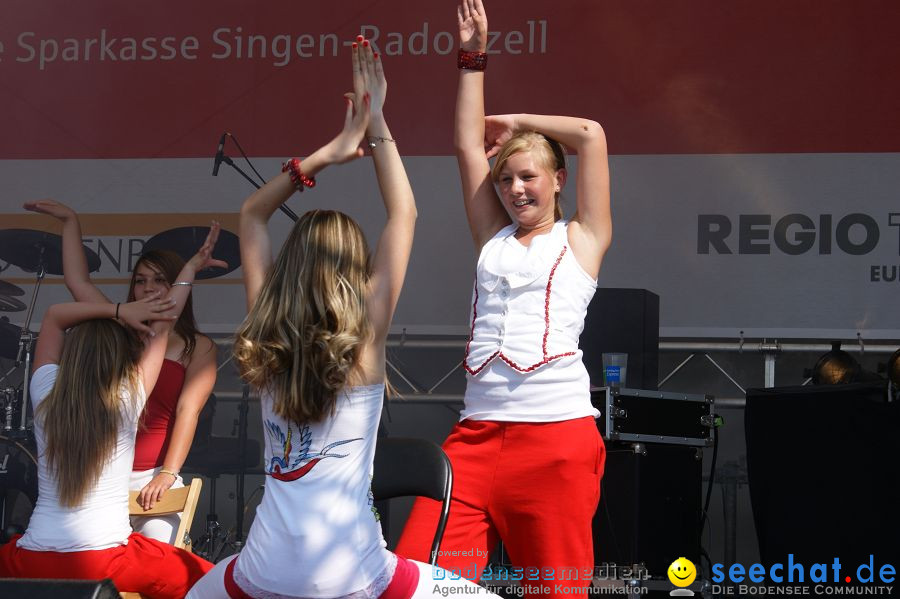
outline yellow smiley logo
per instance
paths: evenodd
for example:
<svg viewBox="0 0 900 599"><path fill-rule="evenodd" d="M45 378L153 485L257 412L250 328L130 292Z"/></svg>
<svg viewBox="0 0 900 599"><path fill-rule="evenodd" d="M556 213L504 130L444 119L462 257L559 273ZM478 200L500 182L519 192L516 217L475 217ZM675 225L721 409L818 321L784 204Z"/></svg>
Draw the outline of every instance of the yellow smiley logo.
<svg viewBox="0 0 900 599"><path fill-rule="evenodd" d="M689 560L683 557L678 557L670 566L667 572L670 582L677 587L687 587L696 579L696 569L693 563Z"/></svg>

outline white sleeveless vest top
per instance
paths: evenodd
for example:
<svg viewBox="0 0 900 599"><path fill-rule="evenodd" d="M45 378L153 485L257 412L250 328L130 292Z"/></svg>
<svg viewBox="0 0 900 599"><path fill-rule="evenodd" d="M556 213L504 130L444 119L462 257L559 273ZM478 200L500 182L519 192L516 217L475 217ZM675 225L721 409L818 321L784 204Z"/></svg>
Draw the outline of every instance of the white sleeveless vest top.
<svg viewBox="0 0 900 599"><path fill-rule="evenodd" d="M467 345L464 365L467 372L467 386L462 419L532 422L552 422L600 414L590 405L589 380L578 344L588 306L596 289L596 282L578 264L567 241L567 221L558 221L549 233L534 238L527 248L514 237L517 227L515 223L503 229L484 245L478 260L472 306L470 339Z"/></svg>

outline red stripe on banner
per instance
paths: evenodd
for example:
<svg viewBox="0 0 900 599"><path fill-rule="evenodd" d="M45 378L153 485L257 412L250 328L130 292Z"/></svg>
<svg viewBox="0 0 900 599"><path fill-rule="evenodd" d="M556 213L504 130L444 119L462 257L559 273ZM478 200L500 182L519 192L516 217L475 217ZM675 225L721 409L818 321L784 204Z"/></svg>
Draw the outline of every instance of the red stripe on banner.
<svg viewBox="0 0 900 599"><path fill-rule="evenodd" d="M252 156L284 156L310 151L338 132L344 106L341 95L350 86L349 57L344 45L364 27L383 54L390 85L387 113L405 155L452 154L452 118L456 84L454 4L414 0L350 1L288 3L200 0L138 4L115 0L51 1L6 0L0 22L0 159L46 158L211 157L222 130L232 131ZM900 4L892 0L680 0L585 0L550 3L539 0L487 0L493 43L487 79L487 109L491 112L544 112L582 115L602 122L615 154L822 152L900 152L900 82L900 48L894 39L900 27Z"/></svg>

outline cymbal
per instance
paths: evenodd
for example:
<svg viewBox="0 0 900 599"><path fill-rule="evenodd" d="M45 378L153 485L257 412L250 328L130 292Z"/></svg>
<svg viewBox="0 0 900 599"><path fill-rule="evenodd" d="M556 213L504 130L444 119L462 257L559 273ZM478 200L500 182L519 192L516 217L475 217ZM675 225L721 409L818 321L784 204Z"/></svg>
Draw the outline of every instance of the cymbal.
<svg viewBox="0 0 900 599"><path fill-rule="evenodd" d="M0 357L14 360L17 356L21 330L19 327L9 323L4 316L0 321Z"/></svg>
<svg viewBox="0 0 900 599"><path fill-rule="evenodd" d="M27 272L38 272L40 265L46 274L63 275L62 250L62 238L58 235L41 231L26 229L7 229L0 231L0 259L16 266ZM97 271L100 266L100 258L98 254L87 248L83 248L88 265L89 272Z"/></svg>
<svg viewBox="0 0 900 599"><path fill-rule="evenodd" d="M187 261L196 254L205 241L210 229L209 227L189 226L171 229L161 232L147 240L143 247L144 252L151 250L168 250L177 253L183 260ZM224 261L228 264L228 268L212 267L196 274L195 279L199 280L219 277L235 270L240 264L239 237L229 231L221 228L218 240L213 252L213 257Z"/></svg>
<svg viewBox="0 0 900 599"><path fill-rule="evenodd" d="M0 295L0 312L15 312L25 310L26 304L15 298L3 295Z"/></svg>
<svg viewBox="0 0 900 599"><path fill-rule="evenodd" d="M25 291L19 287L11 283L1 280L0 281L0 295L11 296L21 296L25 294Z"/></svg>

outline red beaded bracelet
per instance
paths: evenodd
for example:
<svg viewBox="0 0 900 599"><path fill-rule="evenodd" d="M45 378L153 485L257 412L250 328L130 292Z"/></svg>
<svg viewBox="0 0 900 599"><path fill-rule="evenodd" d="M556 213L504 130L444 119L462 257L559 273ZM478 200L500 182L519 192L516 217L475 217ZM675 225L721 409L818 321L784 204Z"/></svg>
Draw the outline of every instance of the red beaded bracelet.
<svg viewBox="0 0 900 599"><path fill-rule="evenodd" d="M467 51L462 49L458 50L458 58L457 65L459 69L463 69L481 71L485 71L487 64L488 56L486 52Z"/></svg>
<svg viewBox="0 0 900 599"><path fill-rule="evenodd" d="M303 192L305 187L315 187L316 183L315 178L304 175L301 170L301 161L297 158L293 158L282 164L282 172L288 172L291 180L299 192Z"/></svg>

